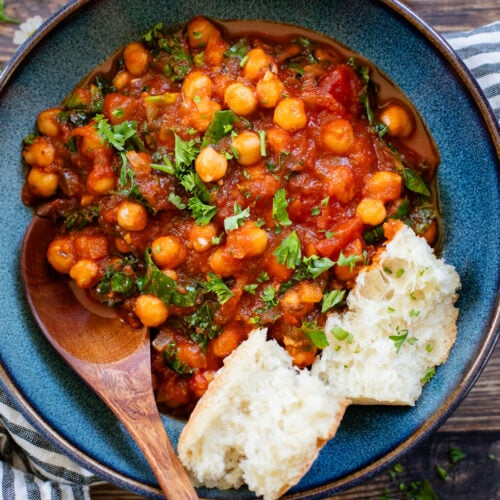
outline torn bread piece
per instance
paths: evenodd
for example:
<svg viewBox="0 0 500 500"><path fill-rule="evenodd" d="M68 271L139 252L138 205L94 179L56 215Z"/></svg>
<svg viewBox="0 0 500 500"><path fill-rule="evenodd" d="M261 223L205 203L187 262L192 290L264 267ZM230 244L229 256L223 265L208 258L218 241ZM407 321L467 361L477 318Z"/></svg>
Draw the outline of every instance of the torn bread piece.
<svg viewBox="0 0 500 500"><path fill-rule="evenodd" d="M309 469L325 442L335 434L349 401L308 371L293 367L291 356L274 340L266 340L266 329L255 330L225 361L224 365L195 408L180 437L178 451L180 459L196 483L221 489L238 488L245 482L250 490L268 500L277 498L298 482Z"/></svg>
<svg viewBox="0 0 500 500"><path fill-rule="evenodd" d="M330 314L325 329L329 344L312 366L312 372L327 383L342 389L345 396L355 404L371 404L414 405L421 393L423 384L432 376L434 368L445 361L455 341L458 309L454 307L460 282L458 274L454 268L435 256L432 249L423 238L419 237L408 227L401 223L392 239L380 253L374 264L359 274L354 287L347 298L348 309L343 314Z"/></svg>

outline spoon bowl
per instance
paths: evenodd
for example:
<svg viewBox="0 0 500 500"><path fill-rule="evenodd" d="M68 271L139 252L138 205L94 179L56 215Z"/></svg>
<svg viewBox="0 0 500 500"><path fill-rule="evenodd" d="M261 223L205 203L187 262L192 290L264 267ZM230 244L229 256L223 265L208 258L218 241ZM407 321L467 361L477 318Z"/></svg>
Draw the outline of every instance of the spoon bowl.
<svg viewBox="0 0 500 500"><path fill-rule="evenodd" d="M21 249L21 273L26 299L34 317L44 335L59 354L96 393L113 412L131 434L148 461L166 497L170 499L194 499L198 497L166 434L156 404L152 387L149 333L146 327L134 329L118 318L117 314L110 314L111 308L85 305L84 295L72 292L67 279L51 268L45 256L48 245L57 233L58 227L50 215L51 205L45 205L35 215L26 231Z"/></svg>

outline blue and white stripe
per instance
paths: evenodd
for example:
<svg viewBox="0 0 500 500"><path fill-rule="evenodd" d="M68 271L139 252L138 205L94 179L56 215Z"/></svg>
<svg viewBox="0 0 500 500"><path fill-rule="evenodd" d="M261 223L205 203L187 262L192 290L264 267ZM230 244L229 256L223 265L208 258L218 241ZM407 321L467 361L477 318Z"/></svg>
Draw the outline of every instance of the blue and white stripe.
<svg viewBox="0 0 500 500"><path fill-rule="evenodd" d="M70 460L34 429L14 406L0 387L0 456L2 460L0 464L0 499L8 500L90 500L89 485L102 480Z"/></svg>
<svg viewBox="0 0 500 500"><path fill-rule="evenodd" d="M471 31L463 32L449 33L445 35L446 39L473 74L482 89L484 94L489 101L497 119L500 121L500 22L496 22Z"/></svg>

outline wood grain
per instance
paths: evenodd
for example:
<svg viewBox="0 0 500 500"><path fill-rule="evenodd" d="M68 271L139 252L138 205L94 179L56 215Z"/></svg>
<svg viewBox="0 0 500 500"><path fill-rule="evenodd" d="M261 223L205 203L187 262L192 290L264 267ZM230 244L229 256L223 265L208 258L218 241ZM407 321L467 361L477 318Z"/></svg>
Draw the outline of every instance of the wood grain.
<svg viewBox="0 0 500 500"><path fill-rule="evenodd" d="M493 352L488 364L473 388L457 409L437 431L401 460L401 472L397 474L386 471L341 494L330 498L344 500L360 500L380 498L386 490L390 498L407 498L400 490L400 484L409 486L412 481L420 485L423 480L429 480L440 499L489 500L500 498L500 345ZM405 4L438 32L446 32L471 29L500 19L500 0L404 0ZM64 4L66 0L6 0L6 14L23 19L37 15L46 18ZM91 488L91 500L137 500L143 498L111 484L104 483ZM11 42L16 26L0 24L0 68L4 65L14 52L15 48ZM452 467L447 460L450 448L459 448L466 454L465 458ZM436 472L439 466L449 475L448 481Z"/></svg>

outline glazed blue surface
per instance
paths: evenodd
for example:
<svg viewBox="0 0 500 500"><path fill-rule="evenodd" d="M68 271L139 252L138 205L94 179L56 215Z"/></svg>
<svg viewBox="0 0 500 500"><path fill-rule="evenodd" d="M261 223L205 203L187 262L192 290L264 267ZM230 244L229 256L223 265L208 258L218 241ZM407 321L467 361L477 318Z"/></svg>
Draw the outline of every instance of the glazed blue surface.
<svg viewBox="0 0 500 500"><path fill-rule="evenodd" d="M222 19L242 18L275 20L303 26L328 35L368 58L392 79L413 102L427 124L440 150L442 162L439 171L443 216L445 221L444 258L456 267L462 279L457 341L446 364L439 369L414 408L354 407L349 409L337 435L323 450L310 471L291 493L314 497L352 485L352 475L361 469L367 474L387 462L387 453L403 451L442 421L470 386L493 344L495 335L490 326L498 290L499 268L499 161L490 132L472 96L445 58L421 32L391 8L375 1L332 0L228 1L159 2L155 0L102 0L86 4L68 20L50 30L54 20L40 29L49 31L14 72L0 96L0 220L2 235L0 304L0 361L10 380L5 382L15 399L18 391L25 399L24 407L31 419L37 414L43 432L50 428L65 443L75 448L74 458L107 478L144 494L151 491L143 485L155 485L154 478L136 445L96 396L66 367L39 332L25 304L19 276L19 248L32 213L20 201L23 173L20 157L22 139L33 129L38 112L47 107L57 105L77 82L119 47L136 38L160 21L167 25L185 22L193 15L200 14ZM180 422L165 418L165 425L175 445L182 426ZM247 493L203 491L203 495L213 498L245 498ZM132 480L133 484L124 483L120 475Z"/></svg>

